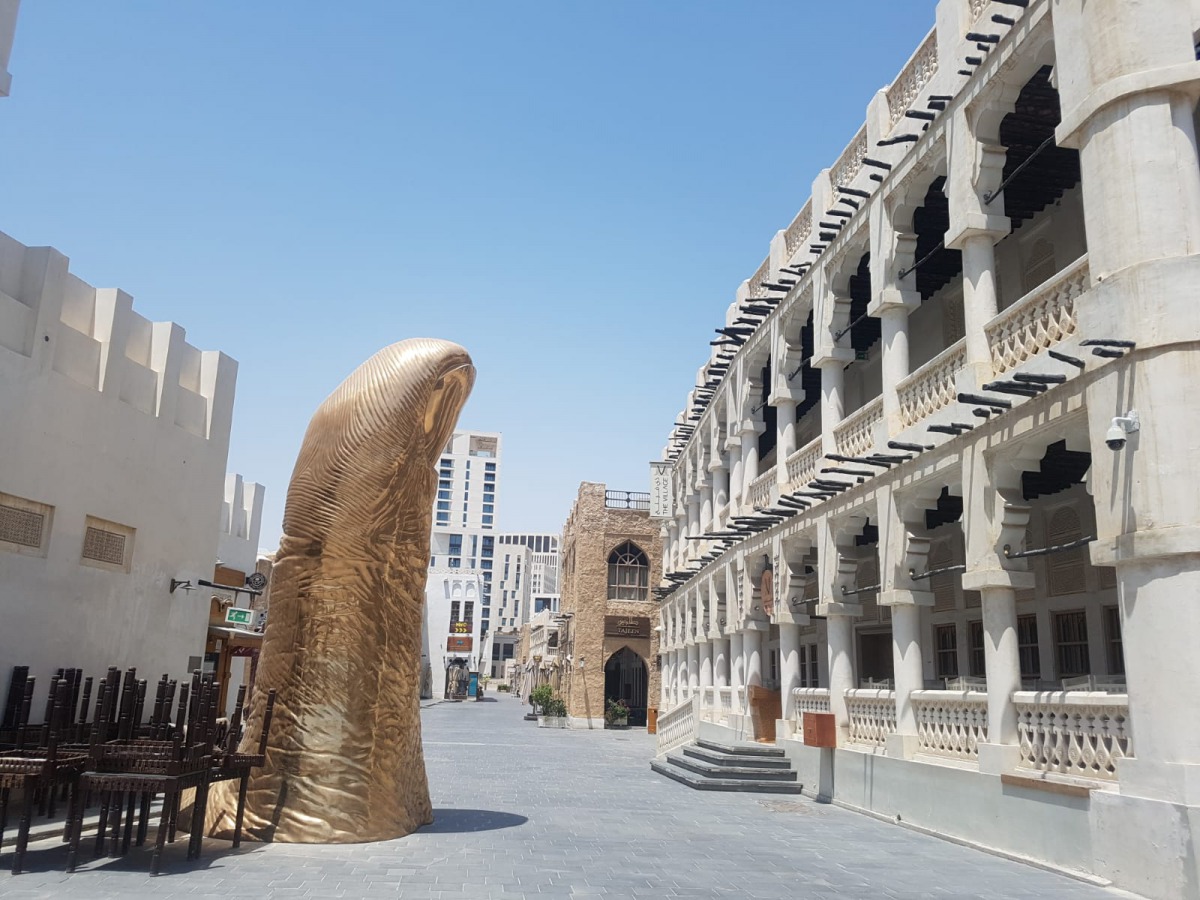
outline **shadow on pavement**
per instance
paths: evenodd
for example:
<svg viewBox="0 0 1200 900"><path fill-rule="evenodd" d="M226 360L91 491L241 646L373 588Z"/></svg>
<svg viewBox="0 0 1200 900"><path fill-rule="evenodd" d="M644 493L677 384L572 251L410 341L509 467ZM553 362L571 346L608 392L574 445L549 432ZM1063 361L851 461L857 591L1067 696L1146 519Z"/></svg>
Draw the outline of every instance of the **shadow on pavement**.
<svg viewBox="0 0 1200 900"><path fill-rule="evenodd" d="M434 824L419 828L417 833L461 833L490 831L519 826L528 821L527 817L510 813L489 810L471 809L455 809L436 808L432 811L434 815Z"/></svg>

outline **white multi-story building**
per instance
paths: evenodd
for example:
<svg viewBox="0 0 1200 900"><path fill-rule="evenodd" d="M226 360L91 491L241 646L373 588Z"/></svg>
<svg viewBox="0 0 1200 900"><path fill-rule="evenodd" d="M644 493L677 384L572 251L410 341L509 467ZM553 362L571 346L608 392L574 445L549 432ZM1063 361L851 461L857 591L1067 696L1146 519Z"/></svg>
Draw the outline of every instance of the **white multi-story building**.
<svg viewBox="0 0 1200 900"><path fill-rule="evenodd" d="M1200 695L1191 687L1200 677L1200 415L1200 320L1194 294L1200 279L1200 167L1196 135L1200 3L1114 0L939 0L934 28L896 79L869 103L865 123L830 167L816 175L811 195L730 306L663 456L674 492L664 519L662 751L697 734L729 740L773 732L809 791L894 821L1101 878L1152 897L1200 897ZM771 702L782 702L782 718L768 729Z"/></svg>
<svg viewBox="0 0 1200 900"><path fill-rule="evenodd" d="M216 561L237 364L219 351L200 351L186 342L183 328L171 322L151 322L134 312L131 297L119 290L93 288L68 271L67 258L51 248L30 248L5 235L0 236L0 442L0 674L15 665L30 665L30 674L45 680L58 667L77 667L96 674L113 665L182 678L204 649L210 610L207 593L173 588L211 579Z"/></svg>
<svg viewBox="0 0 1200 900"><path fill-rule="evenodd" d="M488 643L493 677L502 677L506 661L515 657L521 626L542 609L558 610L558 535L541 533L504 533L496 536L496 562L497 582L493 597L496 614Z"/></svg>
<svg viewBox="0 0 1200 900"><path fill-rule="evenodd" d="M483 645L493 626L492 607L496 538L495 528L500 470L501 435L495 433L456 431L448 442L437 464L438 487L434 502L429 574L423 630L433 695L442 696L445 684L445 667L450 659L469 659L474 670L490 650ZM472 585L470 628L464 624L467 585ZM457 599L458 617L452 614Z"/></svg>

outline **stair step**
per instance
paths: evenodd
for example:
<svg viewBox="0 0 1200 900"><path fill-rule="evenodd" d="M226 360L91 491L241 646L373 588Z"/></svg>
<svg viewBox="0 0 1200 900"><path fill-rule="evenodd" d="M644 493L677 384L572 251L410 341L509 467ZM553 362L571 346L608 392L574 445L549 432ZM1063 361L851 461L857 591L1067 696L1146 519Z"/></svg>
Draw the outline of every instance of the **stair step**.
<svg viewBox="0 0 1200 900"><path fill-rule="evenodd" d="M696 759L685 756L669 756L666 761L673 765L710 778L723 779L774 781L796 781L796 773L789 768L766 768L759 766L736 766L707 764Z"/></svg>
<svg viewBox="0 0 1200 900"><path fill-rule="evenodd" d="M777 758L785 758L784 751L775 747L755 744L726 744L709 740L699 739L695 741L695 745L712 751L721 752L732 755Z"/></svg>
<svg viewBox="0 0 1200 900"><path fill-rule="evenodd" d="M653 771L698 790L729 792L780 793L793 794L801 793L801 785L795 782L708 778L688 771L658 760L653 760L650 764Z"/></svg>
<svg viewBox="0 0 1200 900"><path fill-rule="evenodd" d="M735 755L708 749L693 745L683 747L683 755L717 765L730 766L751 766L758 767L764 770L783 769L790 769L790 762L785 758L742 755Z"/></svg>

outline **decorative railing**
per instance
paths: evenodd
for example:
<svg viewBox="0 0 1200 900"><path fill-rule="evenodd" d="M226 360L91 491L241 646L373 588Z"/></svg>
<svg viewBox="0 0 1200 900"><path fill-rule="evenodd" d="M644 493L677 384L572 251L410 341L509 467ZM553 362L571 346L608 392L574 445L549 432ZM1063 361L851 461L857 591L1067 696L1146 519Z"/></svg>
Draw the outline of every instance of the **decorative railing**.
<svg viewBox="0 0 1200 900"><path fill-rule="evenodd" d="M789 259L799 251L812 230L812 215L811 210L812 204L811 197L785 231L785 243L786 253Z"/></svg>
<svg viewBox="0 0 1200 900"><path fill-rule="evenodd" d="M911 701L917 720L918 752L974 762L978 756L978 745L987 741L988 727L987 694L980 692L936 691L916 691L911 694Z"/></svg>
<svg viewBox="0 0 1200 900"><path fill-rule="evenodd" d="M1040 771L1112 781L1117 778L1117 760L1134 756L1128 718L1128 696L1098 692L1016 692L1012 697L1017 711L1021 766Z"/></svg>
<svg viewBox="0 0 1200 900"><path fill-rule="evenodd" d="M819 463L822 457L822 437L818 437L788 457L786 461L788 485L794 488L806 484L816 476Z"/></svg>
<svg viewBox="0 0 1200 900"><path fill-rule="evenodd" d="M867 136L865 123L842 153L831 169L830 174L831 183L835 191L840 186L849 187L861 170L864 159L867 153Z"/></svg>
<svg viewBox="0 0 1200 900"><path fill-rule="evenodd" d="M882 398L879 396L847 417L834 428L837 453L850 456L860 456L869 451L874 445L874 426L882 419Z"/></svg>
<svg viewBox="0 0 1200 900"><path fill-rule="evenodd" d="M719 687L714 689L716 693L716 708L722 713L727 714L733 710L733 699L732 688L728 687Z"/></svg>
<svg viewBox="0 0 1200 900"><path fill-rule="evenodd" d="M964 366L966 357L965 340L963 338L923 365L898 384L897 390L902 428L907 428L918 423L939 410L955 402L957 394L956 375Z"/></svg>
<svg viewBox="0 0 1200 900"><path fill-rule="evenodd" d="M845 696L849 721L849 738L851 742L876 746L883 746L886 742L887 736L896 731L897 721L895 695L894 691L886 690L857 689L847 691Z"/></svg>
<svg viewBox="0 0 1200 900"><path fill-rule="evenodd" d="M777 478L774 468L758 476L750 485L747 491L747 495L744 499L745 505L752 508L762 508L769 507L773 501L773 494L776 488Z"/></svg>
<svg viewBox="0 0 1200 900"><path fill-rule="evenodd" d="M760 266L751 278L749 286L750 297L758 297L766 295L767 291L762 285L763 282L769 280L770 274L770 261L768 257Z"/></svg>
<svg viewBox="0 0 1200 900"><path fill-rule="evenodd" d="M973 21L979 19L990 0L970 0L970 6Z"/></svg>
<svg viewBox="0 0 1200 900"><path fill-rule="evenodd" d="M887 90L886 94L891 125L896 125L917 98L921 90L931 80L938 70L937 41L937 33L935 28L929 34Z"/></svg>
<svg viewBox="0 0 1200 900"><path fill-rule="evenodd" d="M1077 325L1075 300L1091 287L1088 260L1085 255L991 320L984 328L991 351L993 370L996 375L1002 374L1054 345L1075 332Z"/></svg>
<svg viewBox="0 0 1200 900"><path fill-rule="evenodd" d="M660 756L695 739L699 718L700 695L696 694L660 716L657 722L657 752Z"/></svg>
<svg viewBox="0 0 1200 900"><path fill-rule="evenodd" d="M650 509L650 494L646 492L633 492L610 490L606 490L605 503L606 508L646 510Z"/></svg>
<svg viewBox="0 0 1200 900"><path fill-rule="evenodd" d="M826 713L832 712L828 688L797 688L792 691L795 704L794 732L798 737L802 735L803 713L807 712Z"/></svg>

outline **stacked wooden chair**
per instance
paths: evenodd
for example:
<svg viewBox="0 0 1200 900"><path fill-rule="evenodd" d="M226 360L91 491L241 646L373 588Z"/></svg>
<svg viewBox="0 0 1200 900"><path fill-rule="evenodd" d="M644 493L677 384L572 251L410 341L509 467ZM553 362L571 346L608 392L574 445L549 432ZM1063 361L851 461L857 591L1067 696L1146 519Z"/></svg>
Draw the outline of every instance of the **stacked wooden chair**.
<svg viewBox="0 0 1200 900"><path fill-rule="evenodd" d="M262 729L257 749L254 753L238 752L243 733L243 712L246 690L244 685L239 688L234 711L222 740L216 745L209 781L214 782L236 779L240 781L232 847L237 849L240 845L248 780L252 770L264 764L266 745L277 692L271 690L267 696Z"/></svg>
<svg viewBox="0 0 1200 900"><path fill-rule="evenodd" d="M69 742L74 736L74 698L78 697L79 682L76 673L67 678L61 673L53 679L44 723L40 726L28 724L36 681L27 677L21 679L22 699L13 720L13 747L0 752L0 845L2 840L12 791L20 791L21 807L12 872L19 875L25 859L35 803L53 815L56 796L65 789L69 797L68 818L73 817L79 808L78 787L80 776L88 764L88 754Z"/></svg>
<svg viewBox="0 0 1200 900"><path fill-rule="evenodd" d="M153 714L145 726L139 725L147 686L130 671L121 687L114 671L102 682L97 700L97 714L90 738L89 768L80 776L79 791L100 799L100 819L94 852L103 854L110 829L113 851L121 855L127 852L132 838L135 807L141 814L136 843L144 843L150 804L155 796L162 795L162 809L151 862L151 874L159 874L164 844L174 838L181 797L187 789L195 789L194 826L189 842L188 859L200 857L202 824L206 806L215 735L218 687L211 677L194 672L190 684L180 688L176 717L172 723L169 712L176 685L164 679L160 681ZM75 871L82 834L83 804L77 804L74 821L66 827L70 842L68 870ZM122 812L125 812L125 828L122 836Z"/></svg>

